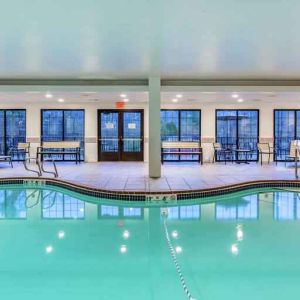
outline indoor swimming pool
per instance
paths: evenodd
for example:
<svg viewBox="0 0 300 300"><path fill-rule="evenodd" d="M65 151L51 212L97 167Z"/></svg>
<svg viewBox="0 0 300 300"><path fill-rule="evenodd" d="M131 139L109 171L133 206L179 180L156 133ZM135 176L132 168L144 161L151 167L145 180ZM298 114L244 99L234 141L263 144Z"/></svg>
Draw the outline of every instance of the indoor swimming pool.
<svg viewBox="0 0 300 300"><path fill-rule="evenodd" d="M8 185L0 187L0 282L1 298L10 300L29 299L59 300L76 299L159 299L195 299L199 300L220 299L296 299L300 292L299 278L300 274L300 198L296 189L255 189L219 197L180 202L176 205L161 207L157 205L148 207L142 203L133 203L93 198L75 193L61 188L18 185Z"/></svg>

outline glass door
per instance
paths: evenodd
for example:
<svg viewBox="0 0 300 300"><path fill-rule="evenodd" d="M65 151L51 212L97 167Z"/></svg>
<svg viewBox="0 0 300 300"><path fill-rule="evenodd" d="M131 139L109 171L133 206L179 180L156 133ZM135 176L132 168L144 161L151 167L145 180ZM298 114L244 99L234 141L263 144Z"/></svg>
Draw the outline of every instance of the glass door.
<svg viewBox="0 0 300 300"><path fill-rule="evenodd" d="M98 143L98 157L99 161L143 161L143 111L139 110L130 111L108 110L99 110L98 113L99 134Z"/></svg>
<svg viewBox="0 0 300 300"><path fill-rule="evenodd" d="M100 111L99 114L99 122L100 126L99 135L99 160L104 161L116 161L120 160L120 152L119 129L119 113L112 111Z"/></svg>
<svg viewBox="0 0 300 300"><path fill-rule="evenodd" d="M143 148L142 125L142 111L136 111L128 112L124 111L122 114L122 122L123 126L122 130L123 134L121 138L122 146L122 160L127 161L139 161L143 160Z"/></svg>

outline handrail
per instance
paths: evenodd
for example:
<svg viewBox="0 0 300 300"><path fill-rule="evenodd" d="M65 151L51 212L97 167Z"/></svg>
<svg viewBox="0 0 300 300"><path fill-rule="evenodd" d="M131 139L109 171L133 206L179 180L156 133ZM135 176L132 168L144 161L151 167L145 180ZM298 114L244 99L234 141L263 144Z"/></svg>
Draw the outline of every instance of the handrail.
<svg viewBox="0 0 300 300"><path fill-rule="evenodd" d="M53 158L49 158L45 161L51 161L53 164L54 171L51 171L45 170L43 161L41 161L35 157L26 157L23 162L23 163L25 170L35 173L39 176L37 177L41 177L43 173L53 174L56 179L58 176L58 171L55 162ZM35 160L38 168L38 170L35 170L28 167L27 162L29 161L30 163L30 160Z"/></svg>
<svg viewBox="0 0 300 300"><path fill-rule="evenodd" d="M53 194L54 194L54 197L51 203L46 207L41 207L44 209L48 209L52 207L55 204L57 196L57 192L55 191L51 191L43 197L41 195L41 190L35 190L27 196L25 202L26 209L30 209L39 204L40 200L42 200L42 204L43 203L45 199ZM36 194L38 191L38 196L36 202L31 205L28 205L27 202L29 199L30 198Z"/></svg>
<svg viewBox="0 0 300 300"><path fill-rule="evenodd" d="M41 168L40 163L35 157L26 157L23 161L23 163L25 170L35 173L40 177L42 176L42 172ZM28 160L30 162L31 159L36 160L36 163L38 167L38 170L35 170L28 167L27 164Z"/></svg>
<svg viewBox="0 0 300 300"><path fill-rule="evenodd" d="M56 191L52 191L46 195L42 198L42 209L48 209L50 208L55 204L57 196L57 192ZM48 197L53 194L54 192L54 198L52 202L49 206L45 207L43 206L44 200Z"/></svg>
<svg viewBox="0 0 300 300"><path fill-rule="evenodd" d="M42 172L50 174L53 174L56 179L58 177L58 173L57 168L55 162L56 161L52 158L47 158L45 161L51 161L53 164L54 171L49 171L45 170L44 165L44 161L42 161L40 163Z"/></svg>
<svg viewBox="0 0 300 300"><path fill-rule="evenodd" d="M33 192L26 197L25 203L26 209L29 209L35 206L39 203L41 195L41 190L34 190ZM29 206L28 204L27 206L27 202L29 198L36 194L37 191L38 193L37 201L33 204Z"/></svg>

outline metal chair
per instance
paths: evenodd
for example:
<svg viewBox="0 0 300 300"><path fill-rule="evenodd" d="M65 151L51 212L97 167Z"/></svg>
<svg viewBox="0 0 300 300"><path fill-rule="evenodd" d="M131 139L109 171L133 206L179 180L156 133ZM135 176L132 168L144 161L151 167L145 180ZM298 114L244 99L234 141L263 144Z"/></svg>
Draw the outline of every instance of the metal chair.
<svg viewBox="0 0 300 300"><path fill-rule="evenodd" d="M231 149L227 148L222 148L222 147L221 143L214 142L213 145L214 150L213 163L215 163L219 154L219 157L221 154L224 158L224 159L225 165L229 159L232 163L233 161L233 151Z"/></svg>

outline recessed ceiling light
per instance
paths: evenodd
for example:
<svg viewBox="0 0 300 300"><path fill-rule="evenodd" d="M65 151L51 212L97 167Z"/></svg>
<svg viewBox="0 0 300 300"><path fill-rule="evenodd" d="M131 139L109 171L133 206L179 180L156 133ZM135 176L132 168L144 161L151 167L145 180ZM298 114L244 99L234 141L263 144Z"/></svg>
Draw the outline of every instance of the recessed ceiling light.
<svg viewBox="0 0 300 300"><path fill-rule="evenodd" d="M173 102L175 103L179 101L178 100L177 98L173 98L172 101Z"/></svg>
<svg viewBox="0 0 300 300"><path fill-rule="evenodd" d="M128 96L125 94L121 94L120 97L122 98L126 98Z"/></svg>
<svg viewBox="0 0 300 300"><path fill-rule="evenodd" d="M123 102L129 102L129 100L130 99L127 98L123 99Z"/></svg>
<svg viewBox="0 0 300 300"><path fill-rule="evenodd" d="M182 98L182 95L181 94L177 94L176 97L178 98Z"/></svg>
<svg viewBox="0 0 300 300"><path fill-rule="evenodd" d="M60 98L56 101L60 102L64 102L65 100L62 98Z"/></svg>
<svg viewBox="0 0 300 300"><path fill-rule="evenodd" d="M47 92L45 95L45 97L49 99L54 97L53 96L51 93Z"/></svg>
<svg viewBox="0 0 300 300"><path fill-rule="evenodd" d="M232 98L238 98L240 96L238 94L234 93L233 95L232 93Z"/></svg>
<svg viewBox="0 0 300 300"><path fill-rule="evenodd" d="M244 101L244 99L240 98L236 101L240 103Z"/></svg>

